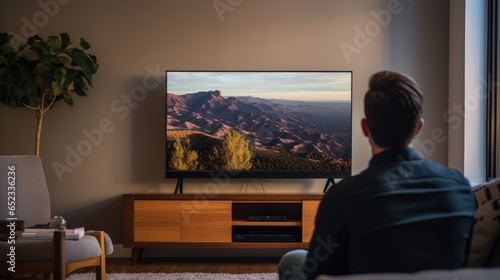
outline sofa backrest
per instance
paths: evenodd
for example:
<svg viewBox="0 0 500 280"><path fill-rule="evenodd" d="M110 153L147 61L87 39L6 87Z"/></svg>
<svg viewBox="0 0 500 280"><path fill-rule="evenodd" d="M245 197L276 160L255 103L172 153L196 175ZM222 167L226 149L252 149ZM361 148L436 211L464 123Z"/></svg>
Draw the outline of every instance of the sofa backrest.
<svg viewBox="0 0 500 280"><path fill-rule="evenodd" d="M496 241L495 245L491 251L485 263L485 266L488 267L500 267L500 236L499 236Z"/></svg>
<svg viewBox="0 0 500 280"><path fill-rule="evenodd" d="M467 266L469 267L500 266L500 182L500 178L498 178L473 187L473 190L477 205L476 214Z"/></svg>

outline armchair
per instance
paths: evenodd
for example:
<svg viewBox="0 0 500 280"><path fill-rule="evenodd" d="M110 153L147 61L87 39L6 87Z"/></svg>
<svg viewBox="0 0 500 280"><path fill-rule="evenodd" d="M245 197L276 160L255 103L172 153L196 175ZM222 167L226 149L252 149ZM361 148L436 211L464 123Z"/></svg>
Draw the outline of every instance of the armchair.
<svg viewBox="0 0 500 280"><path fill-rule="evenodd" d="M113 251L112 242L108 235L102 231L88 231L80 240L65 240L65 231L56 231L52 240L35 240L17 239L14 244L10 239L0 242L0 269L2 274L17 273L44 273L44 279L65 279L66 274L83 267L96 267L96 279L104 280L106 276L105 256ZM26 227L47 223L51 217L50 199L41 159L35 156L0 156L0 220L5 220L9 222L14 218L24 221ZM10 209L8 203L15 201L15 207ZM9 189L9 180L14 185L15 189ZM15 199L9 198L15 195Z"/></svg>

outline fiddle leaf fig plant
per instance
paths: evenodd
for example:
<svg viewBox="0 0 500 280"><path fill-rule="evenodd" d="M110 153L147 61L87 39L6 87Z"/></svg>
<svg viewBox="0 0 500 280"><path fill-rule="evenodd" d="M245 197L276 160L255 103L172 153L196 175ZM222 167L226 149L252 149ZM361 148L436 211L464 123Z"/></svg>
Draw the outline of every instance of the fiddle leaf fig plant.
<svg viewBox="0 0 500 280"><path fill-rule="evenodd" d="M38 120L35 139L35 155L40 156L40 140L44 114L60 100L69 106L73 106L72 94L79 96L87 96L87 92L93 85L92 78L99 68L97 58L86 51L91 47L88 42L81 38L78 46L73 46L68 33L62 33L58 36L50 36L45 40L37 35L29 37L26 42L21 44L17 47L13 46L13 35L6 33L0 33L0 102L8 106L15 106L24 107L34 111Z"/></svg>

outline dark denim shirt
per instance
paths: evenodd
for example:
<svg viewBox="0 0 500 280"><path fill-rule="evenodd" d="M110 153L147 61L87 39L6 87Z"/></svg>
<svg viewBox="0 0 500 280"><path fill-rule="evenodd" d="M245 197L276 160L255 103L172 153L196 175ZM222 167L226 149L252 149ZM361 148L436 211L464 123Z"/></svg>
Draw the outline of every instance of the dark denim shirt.
<svg viewBox="0 0 500 280"><path fill-rule="evenodd" d="M448 168L424 159L412 148L402 148L385 151L374 156L371 160L367 169L358 175L343 180L328 190L319 207L315 222L316 226L310 245L308 256L304 265L304 272L311 279L320 274L328 274L332 275L389 272L413 272L428 269L455 269L463 266L466 258L475 208L475 203L469 182L457 170Z"/></svg>

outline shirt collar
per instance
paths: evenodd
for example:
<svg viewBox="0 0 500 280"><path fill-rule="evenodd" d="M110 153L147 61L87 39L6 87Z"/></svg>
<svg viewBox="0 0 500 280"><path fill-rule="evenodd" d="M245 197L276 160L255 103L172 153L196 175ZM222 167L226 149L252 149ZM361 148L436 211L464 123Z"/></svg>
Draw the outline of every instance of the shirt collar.
<svg viewBox="0 0 500 280"><path fill-rule="evenodd" d="M402 148L394 148L384 151L373 156L369 163L369 167L385 163L396 162L406 161L411 160L420 160L424 158L414 149L407 147Z"/></svg>

